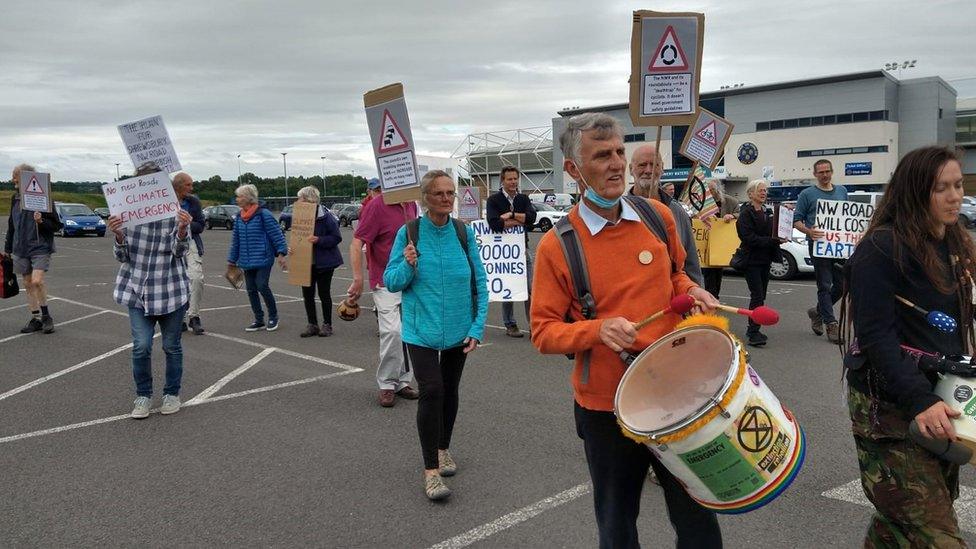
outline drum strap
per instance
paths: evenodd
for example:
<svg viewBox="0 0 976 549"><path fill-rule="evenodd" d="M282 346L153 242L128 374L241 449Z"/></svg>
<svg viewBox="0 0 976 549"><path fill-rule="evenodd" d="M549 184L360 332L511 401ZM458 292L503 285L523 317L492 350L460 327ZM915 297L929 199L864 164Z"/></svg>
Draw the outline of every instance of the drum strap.
<svg viewBox="0 0 976 549"><path fill-rule="evenodd" d="M583 318L589 320L596 318L597 312L595 299L591 291L590 281L582 245L568 216L564 216L558 220L554 226L570 273ZM644 199L634 196L623 197L638 213L644 223L664 244L666 249L670 251L668 238L663 221L655 209ZM591 354L588 349L582 356L582 370L580 380L582 384L588 384ZM568 323L573 321L568 312L565 319ZM676 268L672 257L671 262L673 273ZM575 355L571 354L566 356L572 359Z"/></svg>

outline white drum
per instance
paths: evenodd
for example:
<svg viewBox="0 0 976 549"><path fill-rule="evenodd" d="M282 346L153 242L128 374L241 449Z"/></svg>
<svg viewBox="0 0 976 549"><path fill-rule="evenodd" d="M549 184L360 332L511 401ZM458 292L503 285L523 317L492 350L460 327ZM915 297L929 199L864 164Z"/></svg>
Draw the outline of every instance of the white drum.
<svg viewBox="0 0 976 549"><path fill-rule="evenodd" d="M969 463L976 465L976 378L969 378L948 374L939 374L939 380L936 385L935 392L949 407L961 413L959 417L951 419L960 442L975 452ZM966 357L967 362L970 357Z"/></svg>

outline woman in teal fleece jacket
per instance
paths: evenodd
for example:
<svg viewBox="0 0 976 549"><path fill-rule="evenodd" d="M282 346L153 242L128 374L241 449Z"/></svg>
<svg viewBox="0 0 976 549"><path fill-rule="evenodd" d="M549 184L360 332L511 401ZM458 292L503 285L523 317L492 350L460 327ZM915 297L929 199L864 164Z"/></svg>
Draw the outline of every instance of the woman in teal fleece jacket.
<svg viewBox="0 0 976 549"><path fill-rule="evenodd" d="M402 292L402 339L406 345L420 392L417 421L425 470L425 494L432 500L444 499L451 494L441 477L454 475L458 467L448 451L458 408L458 388L466 357L482 339L488 306L486 275L472 228L461 225L467 237L466 249L461 243L455 221L451 218L455 194L454 182L446 172L436 170L426 173L421 183L421 202L427 213L417 221L416 244L408 242L407 225L398 230L384 275L384 283L390 292ZM472 275L477 296L472 295Z"/></svg>

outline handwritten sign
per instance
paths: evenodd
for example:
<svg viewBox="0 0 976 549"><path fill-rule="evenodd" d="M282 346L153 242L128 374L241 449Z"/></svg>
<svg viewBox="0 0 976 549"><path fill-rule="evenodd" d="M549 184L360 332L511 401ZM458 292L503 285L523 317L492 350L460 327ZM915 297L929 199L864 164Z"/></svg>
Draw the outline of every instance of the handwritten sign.
<svg viewBox="0 0 976 549"><path fill-rule="evenodd" d="M692 227L695 238L695 244L700 264L702 268L728 266L732 255L740 243L736 230L735 222L725 222L721 220L714 221L710 226L698 218L692 218Z"/></svg>
<svg viewBox="0 0 976 549"><path fill-rule="evenodd" d="M777 228L776 237L784 239L792 239L793 233L794 213L793 209L782 204L776 205L777 211Z"/></svg>
<svg viewBox="0 0 976 549"><path fill-rule="evenodd" d="M180 209L179 203L168 175L162 172L147 174L101 185L111 215L120 217L125 229L177 216Z"/></svg>
<svg viewBox="0 0 976 549"><path fill-rule="evenodd" d="M523 226L510 227L499 233L493 232L486 221L480 220L470 223L477 239L481 258L486 270L489 293L489 301L526 301L528 297L525 232Z"/></svg>
<svg viewBox="0 0 976 549"><path fill-rule="evenodd" d="M846 259L850 257L855 247L867 229L875 209L874 205L857 202L847 201L836 201L819 199L817 203L816 216L816 227L825 232L824 238L813 241L813 257Z"/></svg>
<svg viewBox="0 0 976 549"><path fill-rule="evenodd" d="M50 174L37 172L21 171L20 176L19 187L21 195L21 209L25 211L33 211L50 213L52 210L52 203L50 191Z"/></svg>
<svg viewBox="0 0 976 549"><path fill-rule="evenodd" d="M315 223L319 205L307 202L302 201L294 203L291 230L289 241L289 266L288 277L290 285L311 286L311 272L313 248L313 244L308 241L308 237L314 234Z"/></svg>
<svg viewBox="0 0 976 549"><path fill-rule="evenodd" d="M156 116L118 126L118 130L131 161L136 168L146 162L152 161L164 172L168 174L180 171L182 168L161 116Z"/></svg>

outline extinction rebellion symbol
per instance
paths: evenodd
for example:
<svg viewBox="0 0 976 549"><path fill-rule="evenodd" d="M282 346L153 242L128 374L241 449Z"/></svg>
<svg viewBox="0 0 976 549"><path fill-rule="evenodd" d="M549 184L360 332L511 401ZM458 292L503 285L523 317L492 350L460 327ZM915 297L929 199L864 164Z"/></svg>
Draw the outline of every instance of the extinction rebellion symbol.
<svg viewBox="0 0 976 549"><path fill-rule="evenodd" d="M758 406L753 406L745 409L741 417L737 435L738 441L741 447L746 450L752 452L760 452L769 447L772 441L772 428L771 419L767 411Z"/></svg>

